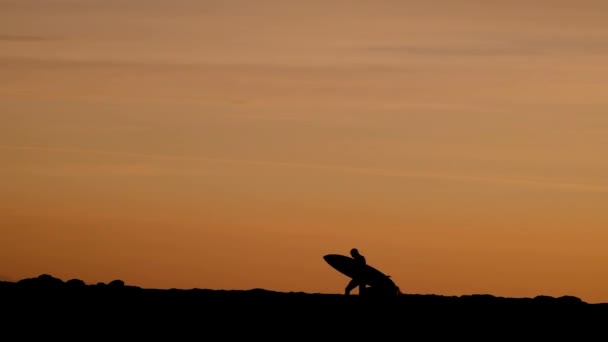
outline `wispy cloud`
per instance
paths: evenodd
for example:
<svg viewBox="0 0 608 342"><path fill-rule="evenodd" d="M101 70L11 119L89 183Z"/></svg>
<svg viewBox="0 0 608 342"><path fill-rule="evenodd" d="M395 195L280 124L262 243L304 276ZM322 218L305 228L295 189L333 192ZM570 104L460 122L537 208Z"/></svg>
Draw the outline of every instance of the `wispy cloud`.
<svg viewBox="0 0 608 342"><path fill-rule="evenodd" d="M12 278L2 275L0 275L0 281L11 282L15 281Z"/></svg>
<svg viewBox="0 0 608 342"><path fill-rule="evenodd" d="M4 34L0 34L0 41L15 42L35 42L46 41L51 40L51 38L43 36L33 35L18 35Z"/></svg>
<svg viewBox="0 0 608 342"><path fill-rule="evenodd" d="M150 63L142 61L115 60L109 59L73 59L67 58L47 57L11 56L2 56L0 59L1 64L16 66L39 67L53 68L60 67L82 68L83 67L120 67L153 66L172 65L174 64L162 63Z"/></svg>
<svg viewBox="0 0 608 342"><path fill-rule="evenodd" d="M257 76L268 76L268 73L275 73L281 76L299 76L303 75L324 76L328 73L335 73L342 76L352 76L354 72L358 75L390 75L396 72L406 72L410 74L421 74L419 70L411 67L399 65L390 65L379 63L360 64L356 63L340 63L330 62L322 64L309 64L269 62L231 62L205 61L189 59L160 59L132 57L89 57L75 58L69 57L8 55L0 56L0 64L10 63L14 65L50 67L130 67L165 68L184 68L218 72L232 71L241 73L252 72ZM4 39L0 35L0 41ZM375 47L381 49L383 47Z"/></svg>
<svg viewBox="0 0 608 342"><path fill-rule="evenodd" d="M473 176L457 174L417 172L410 172L398 170L352 166L286 161L239 159L184 155L158 154L110 151L64 147L18 146L11 146L3 145L0 149L28 151L39 151L53 153L76 153L119 156L128 157L147 158L161 160L180 160L232 165L242 165L299 169L322 170L338 173L358 174L364 176L423 179L430 180L447 180L459 182L465 182L486 183L551 189L578 192L608 193L608 185L583 183L559 179L526 177L507 177L498 175L480 176Z"/></svg>
<svg viewBox="0 0 608 342"><path fill-rule="evenodd" d="M408 54L415 55L432 56L436 55L441 56L508 56L554 54L604 54L608 53L608 44L605 43L607 37L560 37L542 38L505 39L492 39L469 42L451 42L443 44L395 44L373 45L366 48L370 51L382 53Z"/></svg>

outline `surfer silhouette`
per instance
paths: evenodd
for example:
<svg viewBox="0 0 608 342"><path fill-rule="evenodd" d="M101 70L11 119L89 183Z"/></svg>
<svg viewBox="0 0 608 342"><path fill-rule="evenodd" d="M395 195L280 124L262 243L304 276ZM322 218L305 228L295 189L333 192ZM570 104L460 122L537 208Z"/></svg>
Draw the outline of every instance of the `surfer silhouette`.
<svg viewBox="0 0 608 342"><path fill-rule="evenodd" d="M359 294L362 294L365 289L366 285L362 280L357 277L352 277L351 281L347 285L345 289L345 295L350 295L350 292L357 287L359 287ZM366 260L364 256L360 254L357 248L353 248L350 250L350 254L354 260L362 265L366 265Z"/></svg>

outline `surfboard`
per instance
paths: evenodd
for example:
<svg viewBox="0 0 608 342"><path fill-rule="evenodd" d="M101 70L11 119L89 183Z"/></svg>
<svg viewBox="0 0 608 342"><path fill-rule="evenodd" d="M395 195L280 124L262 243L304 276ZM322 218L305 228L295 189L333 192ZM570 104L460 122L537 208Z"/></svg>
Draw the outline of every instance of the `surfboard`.
<svg viewBox="0 0 608 342"><path fill-rule="evenodd" d="M369 265L363 265L359 263L351 257L337 254L328 254L323 257L326 262L336 270L350 278L358 278L367 285L373 287L391 289L397 289L396 285L388 275Z"/></svg>

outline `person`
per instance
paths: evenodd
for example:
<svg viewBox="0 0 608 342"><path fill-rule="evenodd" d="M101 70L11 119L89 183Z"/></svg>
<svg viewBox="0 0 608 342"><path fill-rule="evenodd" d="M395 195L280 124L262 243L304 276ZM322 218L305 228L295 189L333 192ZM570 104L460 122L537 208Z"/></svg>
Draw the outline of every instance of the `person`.
<svg viewBox="0 0 608 342"><path fill-rule="evenodd" d="M350 295L350 292L357 287L359 287L359 294L362 294L365 290L366 284L357 277L353 277L347 285L345 289L345 295ZM366 265L366 260L364 256L360 254L357 248L351 248L350 254L355 261L362 265Z"/></svg>

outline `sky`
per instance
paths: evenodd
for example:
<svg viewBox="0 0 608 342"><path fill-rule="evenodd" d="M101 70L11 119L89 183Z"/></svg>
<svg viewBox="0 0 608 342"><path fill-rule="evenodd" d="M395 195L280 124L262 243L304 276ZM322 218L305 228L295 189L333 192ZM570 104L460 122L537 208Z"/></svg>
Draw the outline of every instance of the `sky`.
<svg viewBox="0 0 608 342"><path fill-rule="evenodd" d="M608 2L589 0L489 1L327 0L322 1L234 0L0 0L0 280L17 280L47 273L65 280L79 278L90 284L120 279L129 284L149 288L265 289L284 292L342 293L349 279L323 262L324 254L346 254L355 246L373 267L391 276L403 293L448 295L487 294L504 297L575 296L589 303L608 303L608 47Z"/></svg>

